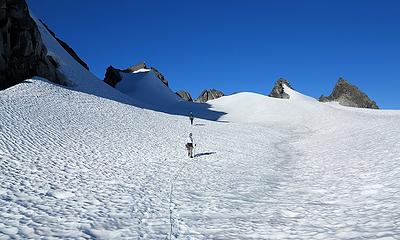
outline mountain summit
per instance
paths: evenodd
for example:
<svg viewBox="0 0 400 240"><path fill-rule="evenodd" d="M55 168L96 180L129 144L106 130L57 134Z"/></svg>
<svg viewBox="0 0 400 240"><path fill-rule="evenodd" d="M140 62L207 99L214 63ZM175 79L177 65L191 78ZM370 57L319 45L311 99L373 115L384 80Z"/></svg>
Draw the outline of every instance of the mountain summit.
<svg viewBox="0 0 400 240"><path fill-rule="evenodd" d="M175 93L184 100L186 101L193 102L193 100L189 92L182 90L179 91Z"/></svg>
<svg viewBox="0 0 400 240"><path fill-rule="evenodd" d="M319 99L320 102L327 102L336 101L340 104L344 106L354 107L361 108L366 108L379 109L375 101L371 100L368 96L355 86L351 84L343 78L339 78L330 96L326 96L322 95Z"/></svg>
<svg viewBox="0 0 400 240"><path fill-rule="evenodd" d="M165 78L156 68L152 67L148 68L146 64L143 62L136 64L123 70L115 68L111 65L107 68L105 75L104 82L105 82L110 85L110 86L115 87L118 82L122 80L121 73L132 73L149 72L153 72L158 79L164 84L168 87L168 82Z"/></svg>
<svg viewBox="0 0 400 240"><path fill-rule="evenodd" d="M202 103L207 102L207 101L219 98L225 95L223 92L215 89L205 89L200 95L195 101L195 102Z"/></svg>
<svg viewBox="0 0 400 240"><path fill-rule="evenodd" d="M288 87L292 89L292 88L288 80L281 78L279 78L276 82L271 92L268 96L276 98L288 99L291 97L284 91L284 87L285 85Z"/></svg>

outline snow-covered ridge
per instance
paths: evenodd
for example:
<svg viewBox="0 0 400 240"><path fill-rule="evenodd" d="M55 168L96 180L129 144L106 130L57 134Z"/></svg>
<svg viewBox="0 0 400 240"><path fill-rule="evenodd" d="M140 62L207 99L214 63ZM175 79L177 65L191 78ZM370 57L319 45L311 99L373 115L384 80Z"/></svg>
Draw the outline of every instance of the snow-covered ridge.
<svg viewBox="0 0 400 240"><path fill-rule="evenodd" d="M48 55L52 56L56 60L59 65L59 70L72 82L72 86L68 88L87 93L92 94L105 98L111 99L122 102L126 103L130 103L132 101L126 95L122 94L109 86L99 79L92 73L86 69L73 58L57 41L48 31L38 19L34 16L31 17L35 20L42 37L42 40L48 51Z"/></svg>
<svg viewBox="0 0 400 240"><path fill-rule="evenodd" d="M129 96L136 101L140 102L145 105L158 106L156 107L165 108L182 101L177 95L173 92L162 82L157 78L156 74L148 69L140 69L132 73L126 73L120 72L122 80L116 84L115 88L125 94Z"/></svg>
<svg viewBox="0 0 400 240"><path fill-rule="evenodd" d="M283 85L284 89L284 93L285 92L291 97L287 100L292 101L311 102L316 102L317 100L315 98L305 95L294 90L288 86L287 85Z"/></svg>

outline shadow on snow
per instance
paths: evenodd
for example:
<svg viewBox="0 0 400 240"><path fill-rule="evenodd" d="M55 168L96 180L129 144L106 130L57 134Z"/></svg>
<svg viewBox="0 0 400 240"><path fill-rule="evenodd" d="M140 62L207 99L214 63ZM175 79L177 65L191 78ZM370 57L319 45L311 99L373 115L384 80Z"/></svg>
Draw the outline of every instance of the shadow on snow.
<svg viewBox="0 0 400 240"><path fill-rule="evenodd" d="M194 157L197 157L211 155L217 153L215 152L206 152L202 153L199 153L194 155Z"/></svg>
<svg viewBox="0 0 400 240"><path fill-rule="evenodd" d="M136 107L174 115L189 116L189 113L192 112L195 118L200 119L223 122L218 120L222 116L226 114L225 112L217 111L211 109L211 105L207 103L199 103L189 102L182 100L171 103L166 103L160 102L156 104L152 104L144 103L134 99L127 95L110 86L102 81L100 81L94 85L95 84L68 86L58 85L47 80L39 77L35 77L35 79L40 79L67 89L80 92L119 102L124 104L131 105ZM29 83L29 81L25 81L22 83ZM153 97L157 97L156 95Z"/></svg>

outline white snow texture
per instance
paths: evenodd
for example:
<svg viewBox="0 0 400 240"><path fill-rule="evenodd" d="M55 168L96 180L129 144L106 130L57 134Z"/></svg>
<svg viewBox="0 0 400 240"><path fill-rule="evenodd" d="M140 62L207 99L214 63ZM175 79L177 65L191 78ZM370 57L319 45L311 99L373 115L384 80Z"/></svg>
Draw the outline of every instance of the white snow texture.
<svg viewBox="0 0 400 240"><path fill-rule="evenodd" d="M75 85L70 87L59 86L40 78L29 79L0 93L0 239L236 239L400 239L400 111L356 109L317 101L286 87L290 99L277 99L253 93L240 93L210 101L207 105L182 102L150 72L141 71L124 75L123 81L114 89L105 84L73 60L38 22L44 41L51 55L60 63L61 70ZM191 131L196 139L195 158L188 158L185 147L186 138ZM202 119L196 118L193 127L185 115L191 111L201 111Z"/></svg>

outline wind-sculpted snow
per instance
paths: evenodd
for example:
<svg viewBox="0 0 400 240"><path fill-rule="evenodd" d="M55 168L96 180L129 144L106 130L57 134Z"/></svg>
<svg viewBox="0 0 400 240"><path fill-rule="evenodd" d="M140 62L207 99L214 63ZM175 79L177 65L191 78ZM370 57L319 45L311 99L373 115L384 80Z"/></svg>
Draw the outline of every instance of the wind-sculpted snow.
<svg viewBox="0 0 400 240"><path fill-rule="evenodd" d="M58 87L41 80L30 80L1 94L1 124L0 147L1 165L0 227L1 237L17 235L24 238L34 238L38 236L69 237L103 237L107 238L124 236L135 237L152 233L146 229L157 229L156 222L159 221L160 230L156 231L158 237L169 230L168 213L168 193L160 190L169 188L169 173L180 166L174 158L165 163L166 157L172 157L170 152L180 146L185 132L171 134L166 126L171 125L171 119L167 116L160 122L157 114L95 96ZM26 94L31 91L38 94Z"/></svg>
<svg viewBox="0 0 400 240"><path fill-rule="evenodd" d="M0 238L38 238L39 236L52 238L147 239L347 239L396 239L400 234L400 183L400 143L400 114L396 111L355 110L331 104L313 103L312 99L295 99L309 105L303 110L293 110L278 122L265 112L268 117L246 123L242 118L233 119L229 113L226 117L229 123L195 120L195 125L190 127L188 118L145 110L108 99L58 86L41 79L33 79L1 92L0 99L0 183ZM193 132L197 145L194 159L187 158L184 147L187 132ZM216 107L224 111L230 106L214 102ZM291 102L279 102L283 109ZM324 112L330 116L321 117ZM298 119L290 123L290 118Z"/></svg>

